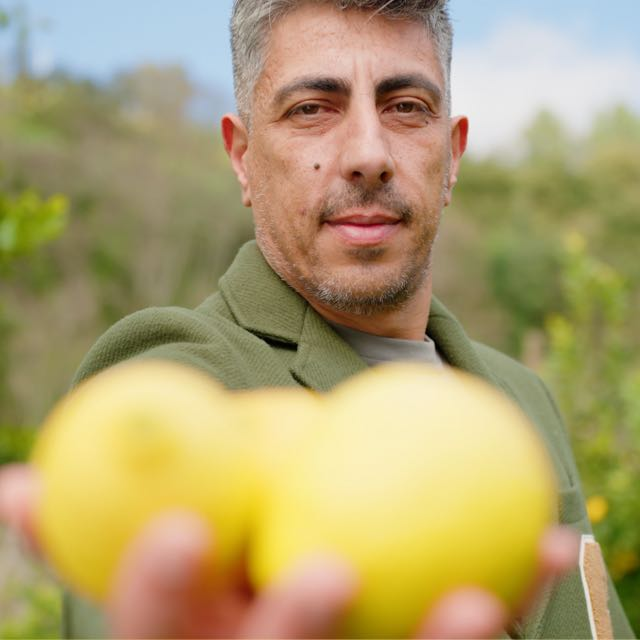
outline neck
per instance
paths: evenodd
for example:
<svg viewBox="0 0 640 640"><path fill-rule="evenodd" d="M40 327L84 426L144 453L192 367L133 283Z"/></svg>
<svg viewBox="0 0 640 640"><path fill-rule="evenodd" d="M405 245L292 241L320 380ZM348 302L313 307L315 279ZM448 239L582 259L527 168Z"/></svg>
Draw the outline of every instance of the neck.
<svg viewBox="0 0 640 640"><path fill-rule="evenodd" d="M429 315L432 290L431 278L429 278L418 292L400 308L389 310L385 310L367 315L355 314L339 311L313 300L308 300L309 304L324 318L329 321L349 328L379 336L422 341L424 337Z"/></svg>

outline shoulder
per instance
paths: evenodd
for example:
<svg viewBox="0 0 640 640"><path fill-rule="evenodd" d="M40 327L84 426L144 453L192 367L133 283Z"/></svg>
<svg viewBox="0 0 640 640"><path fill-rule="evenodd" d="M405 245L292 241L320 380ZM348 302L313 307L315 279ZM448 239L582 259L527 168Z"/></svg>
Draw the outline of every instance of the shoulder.
<svg viewBox="0 0 640 640"><path fill-rule="evenodd" d="M100 337L86 355L74 377L74 385L108 367L129 359L140 357L168 359L201 369L219 379L228 386L235 387L245 385L241 352L251 348L251 343L258 340L255 336L241 329L233 320L220 296L215 294L196 309L177 307L153 307L142 310L125 317L110 328Z"/></svg>
<svg viewBox="0 0 640 640"><path fill-rule="evenodd" d="M530 369L511 357L487 345L474 341L473 345L476 351L493 376L509 391L520 397L536 401L542 405L552 403L555 412L555 404L547 387L540 377Z"/></svg>
<svg viewBox="0 0 640 640"><path fill-rule="evenodd" d="M493 348L481 343L473 342L476 351L491 374L495 377L502 387L520 403L524 403L529 407L536 407L540 410L548 410L556 420L561 421L561 416L552 395L547 386L539 375L513 358Z"/></svg>
<svg viewBox="0 0 640 640"><path fill-rule="evenodd" d="M484 344L474 343L476 351L499 384L520 406L537 428L548 448L558 473L561 491L577 492L576 518L583 515L583 510L579 476L572 450L568 431L551 391L538 374L512 358Z"/></svg>
<svg viewBox="0 0 640 640"><path fill-rule="evenodd" d="M563 419L551 392L545 383L539 375L521 363L499 351L482 343L474 342L473 344L479 356L492 375L500 385L522 408L534 422L544 424L547 431L554 430L563 440L567 440L567 434Z"/></svg>

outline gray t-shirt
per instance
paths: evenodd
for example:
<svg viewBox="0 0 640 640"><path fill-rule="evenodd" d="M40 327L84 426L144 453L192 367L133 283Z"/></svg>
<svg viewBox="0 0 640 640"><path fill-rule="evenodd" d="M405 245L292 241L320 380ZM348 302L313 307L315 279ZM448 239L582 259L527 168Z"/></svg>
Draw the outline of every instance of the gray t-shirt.
<svg viewBox="0 0 640 640"><path fill-rule="evenodd" d="M337 324L330 323L334 329L356 352L370 367L381 363L399 361L407 361L424 363L440 367L444 367L444 362L437 350L436 344L426 335L423 341L392 338L370 334Z"/></svg>

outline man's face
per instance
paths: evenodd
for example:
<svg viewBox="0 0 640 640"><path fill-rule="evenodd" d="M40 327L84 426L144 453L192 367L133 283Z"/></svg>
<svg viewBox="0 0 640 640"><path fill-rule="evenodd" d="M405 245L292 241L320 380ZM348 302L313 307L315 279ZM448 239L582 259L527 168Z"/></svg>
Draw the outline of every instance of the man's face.
<svg viewBox="0 0 640 640"><path fill-rule="evenodd" d="M466 135L466 121L448 121L443 75L431 41L422 24L388 19L360 11L339 11L331 6L307 4L276 22L270 35L264 68L255 88L251 127L248 133L237 120L223 123L225 142L242 186L244 203L253 206L257 242L268 261L279 275L316 307L360 314L398 307L429 282L430 255L443 206L447 205Z"/></svg>

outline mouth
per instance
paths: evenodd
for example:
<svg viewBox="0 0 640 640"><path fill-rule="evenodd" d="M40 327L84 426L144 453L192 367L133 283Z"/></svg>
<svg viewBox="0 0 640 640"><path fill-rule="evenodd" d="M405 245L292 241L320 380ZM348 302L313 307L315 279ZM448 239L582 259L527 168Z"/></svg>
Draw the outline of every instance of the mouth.
<svg viewBox="0 0 640 640"><path fill-rule="evenodd" d="M337 234L341 239L351 245L370 246L379 244L388 239L400 229L402 221L399 217L384 212L373 212L369 213L353 213L346 215L338 215L324 222L331 231Z"/></svg>

